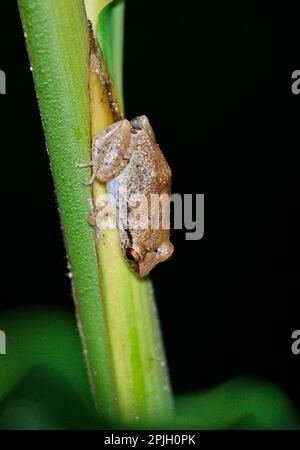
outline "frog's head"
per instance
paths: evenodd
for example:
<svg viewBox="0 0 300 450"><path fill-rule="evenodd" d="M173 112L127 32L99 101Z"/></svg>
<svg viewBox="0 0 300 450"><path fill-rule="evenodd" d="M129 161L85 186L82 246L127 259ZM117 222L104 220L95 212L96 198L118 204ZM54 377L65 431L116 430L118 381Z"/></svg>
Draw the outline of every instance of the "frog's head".
<svg viewBox="0 0 300 450"><path fill-rule="evenodd" d="M166 260L173 254L174 248L168 237L164 240L160 240L153 245L154 243L148 248L143 247L133 242L132 242L123 248L123 253L128 265L141 277L146 277L157 264Z"/></svg>

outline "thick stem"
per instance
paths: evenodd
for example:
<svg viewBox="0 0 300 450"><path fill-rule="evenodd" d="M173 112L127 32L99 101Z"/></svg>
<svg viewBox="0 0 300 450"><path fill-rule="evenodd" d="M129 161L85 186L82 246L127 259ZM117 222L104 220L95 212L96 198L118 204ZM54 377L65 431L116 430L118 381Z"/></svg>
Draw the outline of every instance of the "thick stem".
<svg viewBox="0 0 300 450"><path fill-rule="evenodd" d="M169 416L172 410L172 403L168 376L151 283L149 279L143 280L137 277L126 265L120 250L118 229L102 229L97 244L97 250L99 265L100 283L110 345L119 414L122 420L127 421L152 419L159 417L165 418ZM97 58L102 58L102 53L98 54L94 45L91 45L90 64L90 93L91 135L95 136L101 130L113 122L115 118L115 111L109 107L111 103L111 95L107 95L107 84L102 82L105 78L105 63L103 59L98 63ZM95 206L98 200L106 191L105 185L95 181L93 185L93 197Z"/></svg>
<svg viewBox="0 0 300 450"><path fill-rule="evenodd" d="M99 194L105 191L105 186L95 183L92 190L83 186L82 181L91 175L88 169L76 170L76 164L91 160L91 137L115 120L105 87L100 81L91 57L89 70L89 40L86 16L83 0L19 0L20 9L28 47L49 153L69 261L78 320L93 392L99 411L106 417L118 417L127 422L134 420L168 416L172 410L172 401L157 317L150 281L138 279L127 267L120 252L118 230L104 230L99 240L95 242L95 233L88 223L91 198L96 203ZM97 22L97 17L90 17L92 24ZM108 2L97 0L102 7ZM93 7L95 15L101 10Z"/></svg>
<svg viewBox="0 0 300 450"><path fill-rule="evenodd" d="M109 344L100 293L97 256L93 231L87 221L90 209L91 191L81 183L89 177L89 169L77 170L76 164L90 159L90 130L88 84L88 65L89 41L85 9L82 0L20 0L19 5L34 77L47 143L53 176L68 255L81 334L86 356L93 393L98 405L109 414L114 414L115 400Z"/></svg>

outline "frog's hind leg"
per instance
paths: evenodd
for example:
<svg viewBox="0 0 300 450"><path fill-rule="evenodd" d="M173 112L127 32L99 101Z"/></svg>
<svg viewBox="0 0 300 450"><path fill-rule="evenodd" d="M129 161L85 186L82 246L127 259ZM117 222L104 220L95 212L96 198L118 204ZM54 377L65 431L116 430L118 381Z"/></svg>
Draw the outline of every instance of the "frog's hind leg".
<svg viewBox="0 0 300 450"><path fill-rule="evenodd" d="M116 177L122 172L130 160L132 148L131 143L131 136L132 128L130 123L126 118L113 124L103 130L94 138L92 148L92 158L95 176L100 182L107 182Z"/></svg>

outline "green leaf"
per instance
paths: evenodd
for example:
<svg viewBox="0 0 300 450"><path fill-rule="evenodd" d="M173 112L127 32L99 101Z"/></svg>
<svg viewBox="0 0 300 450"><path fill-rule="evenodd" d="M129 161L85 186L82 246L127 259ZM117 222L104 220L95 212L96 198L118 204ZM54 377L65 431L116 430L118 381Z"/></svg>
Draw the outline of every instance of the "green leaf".
<svg viewBox="0 0 300 450"><path fill-rule="evenodd" d="M244 377L234 379L214 388L201 393L179 396L176 401L176 421L171 425L181 429L277 429L281 428L290 429L300 428L300 424L298 415L295 409L285 394L277 387L266 381L255 378Z"/></svg>
<svg viewBox="0 0 300 450"><path fill-rule="evenodd" d="M62 377L68 380L69 384L85 406L93 414L95 410L89 388L87 375L84 365L83 356L80 345L79 333L76 328L76 322L70 314L63 309L47 308L22 308L1 314L0 321L0 329L5 331L7 338L7 353L0 356L0 391L1 411L3 401L13 392L24 377L30 372L39 367L47 368L51 371L56 372Z"/></svg>
<svg viewBox="0 0 300 450"><path fill-rule="evenodd" d="M111 0L111 2L103 9L99 15L97 33L100 46L104 55L104 58L108 68L108 71L113 81L121 105L124 105L123 96L123 58L124 34L125 0Z"/></svg>

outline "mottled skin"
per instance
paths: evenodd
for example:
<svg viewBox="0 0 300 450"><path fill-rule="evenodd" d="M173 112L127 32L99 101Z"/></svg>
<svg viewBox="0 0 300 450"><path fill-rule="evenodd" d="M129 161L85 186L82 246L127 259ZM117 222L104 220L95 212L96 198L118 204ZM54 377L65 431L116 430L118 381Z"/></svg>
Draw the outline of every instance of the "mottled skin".
<svg viewBox="0 0 300 450"><path fill-rule="evenodd" d="M144 203L132 197L142 194L144 201L150 202L151 194L164 194L168 205L171 185L171 171L156 141L154 133L146 116L142 116L130 121L124 119L106 128L94 138L92 158L94 175L99 181L107 183L107 190L114 198L118 207L120 201L118 194L120 186L127 188L127 219L120 214L121 223L120 230L120 244L122 252L128 264L139 276L144 277L151 271L154 266L170 257L173 252L173 246L169 239L169 226L161 228L161 220L169 222L169 212L168 208L163 212L159 209L152 208L150 214L147 207L143 208ZM157 226L151 226L152 221L157 219ZM143 223L142 227L137 225Z"/></svg>

